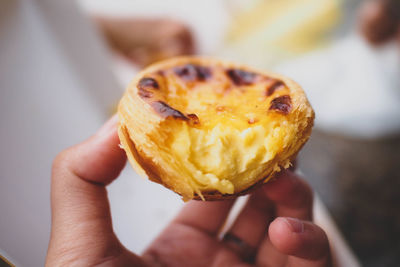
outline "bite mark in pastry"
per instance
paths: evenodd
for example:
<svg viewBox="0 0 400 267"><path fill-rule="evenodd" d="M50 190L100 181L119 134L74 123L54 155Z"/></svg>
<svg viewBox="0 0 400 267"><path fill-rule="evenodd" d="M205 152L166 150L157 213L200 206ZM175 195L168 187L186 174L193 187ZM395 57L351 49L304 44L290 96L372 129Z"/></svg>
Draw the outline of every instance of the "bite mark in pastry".
<svg viewBox="0 0 400 267"><path fill-rule="evenodd" d="M314 113L303 91L298 84L287 78L280 75L255 70L249 67L209 58L189 57L182 57L168 60L152 65L138 74L129 86L120 103L118 110L120 122L119 129L119 138L131 164L140 174L155 182L159 183L181 195L185 201L195 198L206 200L227 199L246 193L269 180L282 169L288 168L295 157L310 135L314 117Z"/></svg>

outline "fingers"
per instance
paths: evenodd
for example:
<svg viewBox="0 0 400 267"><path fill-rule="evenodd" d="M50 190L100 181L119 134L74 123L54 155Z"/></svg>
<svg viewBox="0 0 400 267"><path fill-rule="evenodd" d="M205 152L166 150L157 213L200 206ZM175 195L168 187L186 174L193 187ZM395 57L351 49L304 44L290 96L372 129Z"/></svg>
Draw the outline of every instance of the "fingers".
<svg viewBox="0 0 400 267"><path fill-rule="evenodd" d="M195 50L195 46L193 36L189 28L181 22L169 19L147 19L133 18L117 19L103 16L94 18L106 40L112 48L137 64L144 66L156 61L175 56L193 54Z"/></svg>
<svg viewBox="0 0 400 267"><path fill-rule="evenodd" d="M321 228L310 222L307 222L292 218L279 217L272 222L269 228L269 235L271 243L277 248L277 250L284 254L290 255L288 262L288 266L293 266L300 267L304 266L311 267L330 266L330 254L329 243L326 234Z"/></svg>
<svg viewBox="0 0 400 267"><path fill-rule="evenodd" d="M186 204L182 210L178 215L171 223L157 238L142 255L151 265L162 266L211 266L219 247L220 247L217 239L217 235L223 225L235 200L228 200L226 201L216 201L212 202L192 201Z"/></svg>
<svg viewBox="0 0 400 267"><path fill-rule="evenodd" d="M247 244L254 248L258 247L266 234L267 228L273 217L273 204L266 196L263 190L258 190L251 196L241 212L238 216L235 222L231 228L228 232L232 234L236 237L243 241Z"/></svg>
<svg viewBox="0 0 400 267"><path fill-rule="evenodd" d="M179 214L171 224L183 224L189 226L207 233L211 235L217 235L225 222L228 215L233 204L234 204L234 200L226 200L224 201L205 202L201 201L191 201L187 203Z"/></svg>
<svg viewBox="0 0 400 267"><path fill-rule="evenodd" d="M270 182L263 186L264 193L276 205L276 216L291 217L307 220L312 220L312 206L313 198L312 191L308 184L298 177L297 175L290 171L283 171L277 176L276 180Z"/></svg>
<svg viewBox="0 0 400 267"><path fill-rule="evenodd" d="M61 153L54 162L53 171L63 170L64 167L75 175L70 177L86 180L86 181L101 185L106 185L112 182L118 176L125 164L126 158L125 153L119 146L119 139L117 133L117 116L113 116L108 122L101 127L97 133L86 141L69 149Z"/></svg>
<svg viewBox="0 0 400 267"><path fill-rule="evenodd" d="M110 211L105 186L117 177L126 161L124 152L118 147L119 143L116 128L118 120L114 117L100 129L100 131L88 140L63 152L56 157L53 165L51 191L52 225L52 230L49 248L49 255L52 250L68 250L67 246L72 243L89 247L105 244L115 244L116 238L112 229ZM71 240L75 242L65 242Z"/></svg>
<svg viewBox="0 0 400 267"><path fill-rule="evenodd" d="M233 225L229 232L240 238L248 244L254 247L258 247L263 239L268 225L273 216L287 216L301 218L307 220L311 220L312 214L312 192L309 186L292 172L288 171L281 172L276 180L268 183L252 195Z"/></svg>
<svg viewBox="0 0 400 267"><path fill-rule="evenodd" d="M275 204L275 211L274 216L279 217L278 216L299 218L305 220L312 220L312 192L310 188L307 184L291 171L282 171L276 178L276 180L272 181L263 186L264 194ZM257 260L264 263L265 265L280 266L286 262L287 256L279 251L275 247L271 242L270 237L267 235L259 248L257 256Z"/></svg>

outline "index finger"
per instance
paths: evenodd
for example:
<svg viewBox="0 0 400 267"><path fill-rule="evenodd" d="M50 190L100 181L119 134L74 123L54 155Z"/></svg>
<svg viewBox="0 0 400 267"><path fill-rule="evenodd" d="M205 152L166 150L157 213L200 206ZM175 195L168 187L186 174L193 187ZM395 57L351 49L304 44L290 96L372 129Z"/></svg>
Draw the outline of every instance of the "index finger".
<svg viewBox="0 0 400 267"><path fill-rule="evenodd" d="M125 164L126 158L125 153L118 147L119 141L116 130L117 124L115 116L95 135L85 142L68 149L58 155L53 164L51 188L52 227L47 260L49 264L57 259L55 257L64 251L73 250L77 244L83 247L91 247L95 244L106 244L110 246L119 244L113 231L112 227L110 210L105 186L117 177ZM90 253L96 253L97 249L91 249ZM73 240L76 242L66 242L66 240ZM84 238L89 236L93 238Z"/></svg>
<svg viewBox="0 0 400 267"><path fill-rule="evenodd" d="M312 191L309 185L297 175L291 171L285 170L278 174L276 180L268 182L267 184L262 187L267 197L275 203L276 209L276 217L291 217L306 220L312 220L312 210L313 196Z"/></svg>
<svg viewBox="0 0 400 267"><path fill-rule="evenodd" d="M233 205L235 201L233 200L226 200L222 201L207 202L199 201L192 201L186 204L185 206L172 223L175 224L183 224L204 232L214 236L218 234L221 228L225 222L230 210Z"/></svg>

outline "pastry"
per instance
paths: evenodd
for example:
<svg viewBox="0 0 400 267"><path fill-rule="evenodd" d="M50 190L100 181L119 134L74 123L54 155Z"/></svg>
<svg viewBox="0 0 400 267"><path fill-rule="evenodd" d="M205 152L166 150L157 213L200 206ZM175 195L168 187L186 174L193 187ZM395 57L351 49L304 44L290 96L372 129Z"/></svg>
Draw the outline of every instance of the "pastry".
<svg viewBox="0 0 400 267"><path fill-rule="evenodd" d="M192 199L215 200L232 198L246 193L269 180L280 170L288 168L300 149L310 136L314 118L314 113L303 91L297 83L281 75L256 70L249 67L211 58L191 57L179 57L153 64L139 73L132 82L119 103L118 112L120 122L119 127L121 146L126 152L130 163L139 174L172 190L181 195L184 201Z"/></svg>

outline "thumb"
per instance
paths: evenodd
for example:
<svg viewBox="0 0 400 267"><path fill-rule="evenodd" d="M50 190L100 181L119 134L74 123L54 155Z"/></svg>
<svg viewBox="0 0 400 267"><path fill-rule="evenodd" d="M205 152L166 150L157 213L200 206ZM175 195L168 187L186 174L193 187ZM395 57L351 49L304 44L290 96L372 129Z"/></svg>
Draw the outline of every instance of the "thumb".
<svg viewBox="0 0 400 267"><path fill-rule="evenodd" d="M278 217L270 224L268 232L271 243L281 252L289 256L287 266L304 267L302 266L313 267L327 267L332 265L329 242L324 230L315 224L297 219L285 217Z"/></svg>
<svg viewBox="0 0 400 267"><path fill-rule="evenodd" d="M86 141L62 152L56 157L53 164L51 186L51 196L52 226L47 263L52 262L52 257L57 257L61 254L74 258L105 258L120 253L123 248L113 232L110 210L105 186L113 181L119 174L126 162L125 152L119 148L119 140L117 134L117 119L115 115L93 136Z"/></svg>

